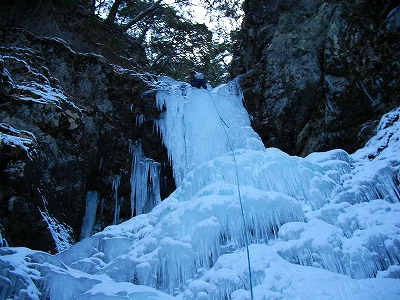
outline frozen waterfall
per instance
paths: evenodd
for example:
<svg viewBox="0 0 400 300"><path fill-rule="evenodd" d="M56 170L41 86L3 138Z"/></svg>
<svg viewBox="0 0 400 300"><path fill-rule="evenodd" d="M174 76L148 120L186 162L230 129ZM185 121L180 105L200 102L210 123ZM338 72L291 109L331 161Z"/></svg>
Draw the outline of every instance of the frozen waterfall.
<svg viewBox="0 0 400 300"><path fill-rule="evenodd" d="M252 270L254 299L400 299L400 190L400 108L386 114L377 128L377 133L364 148L351 155L339 149L321 153L314 153L305 158L290 156L275 148L265 149L258 135L251 129L248 115L242 105L242 95L235 81L209 91L194 89L187 84L164 77L160 78L157 100L161 115L157 125L173 166L174 177L178 187L168 198L155 206L150 212L139 215L121 224L110 226L101 232L84 239L67 250L55 256L27 249L0 248L0 295L7 298L17 295L26 299L220 299L250 299L250 287L244 236L246 231L251 239L249 248ZM241 216L237 182L240 190L247 227L243 227ZM95 194L86 201L96 204ZM88 233L92 226L88 215ZM138 170L139 178L146 178Z"/></svg>
<svg viewBox="0 0 400 300"><path fill-rule="evenodd" d="M157 124L162 136L163 141L168 150L168 154L172 162L175 183L178 187L188 173L203 163L209 161L234 149L247 149L260 150L264 148L260 139L250 126L249 116L243 107L241 90L235 81L227 85L220 86L211 91L203 89L193 89L188 83L176 82L169 78L165 77L160 79L162 83L157 94L157 105L162 112Z"/></svg>

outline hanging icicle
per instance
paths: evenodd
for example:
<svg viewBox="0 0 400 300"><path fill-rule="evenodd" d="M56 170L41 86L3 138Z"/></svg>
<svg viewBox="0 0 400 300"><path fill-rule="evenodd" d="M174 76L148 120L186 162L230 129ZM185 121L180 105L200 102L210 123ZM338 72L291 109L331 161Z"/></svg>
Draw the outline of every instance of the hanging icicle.
<svg viewBox="0 0 400 300"><path fill-rule="evenodd" d="M161 202L160 193L160 163L156 162L153 160L144 156L142 149L142 143L140 139L134 143L130 143L130 152L132 155L132 163L130 183L131 187L130 204L131 202L131 217L148 212L159 203Z"/></svg>
<svg viewBox="0 0 400 300"><path fill-rule="evenodd" d="M120 210L121 202L119 198L118 200L118 189L120 184L121 176L122 175L114 175L113 178L112 184L112 188L114 203L114 213L113 224L115 225L119 223Z"/></svg>
<svg viewBox="0 0 400 300"><path fill-rule="evenodd" d="M99 202L98 193L97 191L88 191L86 195L86 199L85 214L82 221L82 225L81 229L80 240L84 238L92 236L95 223L96 219L96 215L98 203Z"/></svg>

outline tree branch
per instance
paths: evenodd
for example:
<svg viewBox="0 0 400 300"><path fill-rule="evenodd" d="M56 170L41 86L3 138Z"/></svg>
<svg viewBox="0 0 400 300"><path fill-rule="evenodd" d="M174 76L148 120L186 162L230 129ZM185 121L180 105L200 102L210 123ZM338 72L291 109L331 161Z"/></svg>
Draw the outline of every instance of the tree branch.
<svg viewBox="0 0 400 300"><path fill-rule="evenodd" d="M157 1L144 10L139 13L130 21L126 24L121 27L122 31L126 31L136 23L143 19L155 10L159 5L162 0L157 0ZM118 0L120 1L122 0Z"/></svg>
<svg viewBox="0 0 400 300"><path fill-rule="evenodd" d="M109 25L113 25L115 22L116 16L118 12L119 7L122 1L123 0L115 0L106 19L105 22L105 23Z"/></svg>

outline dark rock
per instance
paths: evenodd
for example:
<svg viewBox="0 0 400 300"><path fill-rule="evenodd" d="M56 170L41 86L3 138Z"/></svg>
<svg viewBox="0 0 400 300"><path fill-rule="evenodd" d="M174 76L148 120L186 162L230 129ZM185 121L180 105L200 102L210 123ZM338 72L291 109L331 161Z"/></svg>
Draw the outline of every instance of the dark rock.
<svg viewBox="0 0 400 300"><path fill-rule="evenodd" d="M238 44L236 46L232 69L232 77L242 74L241 81L246 106L252 118L253 128L259 133L266 147L275 146L291 154L304 155L314 151L323 151L335 148L342 148L350 152L362 147L371 135L376 121L386 112L399 105L399 4L395 1L279 1L258 1L246 0L244 4L245 18Z"/></svg>
<svg viewBox="0 0 400 300"><path fill-rule="evenodd" d="M150 88L134 73L138 71L130 69L130 63L140 63L140 53L131 53L135 60L119 58L114 54L106 58L93 52L107 53L102 46L95 47L93 40L85 41L85 34L80 36L73 31L77 23L63 29L57 28L54 33L48 28L39 36L40 27L47 25L39 20L32 21L30 31L8 26L0 26L1 45L0 54L4 61L4 66L13 81L13 88L0 95L0 222L4 229L2 235L11 246L23 246L51 252L57 250L42 213L48 214L66 228L72 228L75 241L79 239L85 208L85 199L88 191L97 191L100 199L96 216L96 229L100 230L114 222L113 178L120 176L118 195L121 205L118 223L131 217L130 196L130 175L132 163L130 144L141 139L145 156L163 164L161 170L162 186L161 197L165 198L175 187L165 148L162 144L160 136L154 131L154 119L158 117L154 94L146 93ZM56 21L60 15L51 10L50 20ZM82 50L94 47L90 53L81 52L76 49ZM73 42L67 42L59 37L58 33ZM12 23L19 19L12 21L12 16L6 18ZM22 2L17 1L15 5L19 8ZM66 14L79 14L74 10ZM21 10L22 16L28 12Z"/></svg>
<svg viewBox="0 0 400 300"><path fill-rule="evenodd" d="M13 86L13 81L10 74L4 66L4 61L0 56L0 95L3 96L7 96L11 90Z"/></svg>

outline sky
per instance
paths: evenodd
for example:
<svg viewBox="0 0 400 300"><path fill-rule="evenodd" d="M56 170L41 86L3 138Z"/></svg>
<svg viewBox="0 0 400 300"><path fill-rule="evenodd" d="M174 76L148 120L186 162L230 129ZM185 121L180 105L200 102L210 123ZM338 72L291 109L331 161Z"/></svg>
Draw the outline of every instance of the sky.
<svg viewBox="0 0 400 300"><path fill-rule="evenodd" d="M204 7L199 0L192 0L193 5L191 5L188 7L182 7L189 12L185 15L197 23L206 24L210 30L214 31L214 39L218 41L218 40L222 40L225 38L222 36L216 33L222 29L227 33L234 29L239 27L241 23L242 18L236 21L230 18L226 17L220 17L220 25L216 20L218 12L208 12ZM165 3L173 5L175 7L177 6L173 4L175 0L164 0ZM241 11L238 13L243 16L243 12Z"/></svg>

